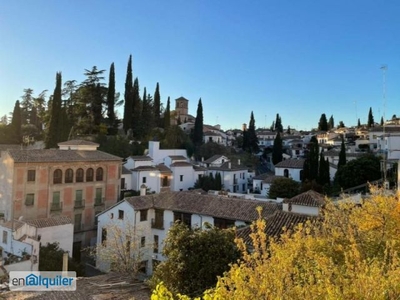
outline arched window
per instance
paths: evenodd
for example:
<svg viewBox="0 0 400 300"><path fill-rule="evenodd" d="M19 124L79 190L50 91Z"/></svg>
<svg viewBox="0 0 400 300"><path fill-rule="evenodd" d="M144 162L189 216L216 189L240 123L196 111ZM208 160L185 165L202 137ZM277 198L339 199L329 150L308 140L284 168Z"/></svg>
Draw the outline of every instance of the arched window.
<svg viewBox="0 0 400 300"><path fill-rule="evenodd" d="M82 168L78 168L80 169L77 169L76 174L76 182L83 182L84 180L84 170Z"/></svg>
<svg viewBox="0 0 400 300"><path fill-rule="evenodd" d="M103 170L100 166L98 169L97 167L96 174L96 181L102 181L103 179Z"/></svg>
<svg viewBox="0 0 400 300"><path fill-rule="evenodd" d="M94 170L91 168L89 168L86 172L86 182L92 182L94 177Z"/></svg>
<svg viewBox="0 0 400 300"><path fill-rule="evenodd" d="M54 184L58 184L62 183L62 171L60 169L56 169L53 174L53 182Z"/></svg>
<svg viewBox="0 0 400 300"><path fill-rule="evenodd" d="M74 173L72 169L67 169L65 173L65 183L72 183L73 181L73 175Z"/></svg>
<svg viewBox="0 0 400 300"><path fill-rule="evenodd" d="M285 169L284 172L284 176L288 178L289 177L289 173L288 169Z"/></svg>

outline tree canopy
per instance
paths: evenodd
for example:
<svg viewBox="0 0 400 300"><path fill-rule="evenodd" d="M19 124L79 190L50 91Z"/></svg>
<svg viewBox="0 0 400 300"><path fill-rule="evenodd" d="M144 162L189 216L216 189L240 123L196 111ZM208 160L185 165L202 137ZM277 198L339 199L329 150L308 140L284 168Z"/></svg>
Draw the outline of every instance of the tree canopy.
<svg viewBox="0 0 400 300"><path fill-rule="evenodd" d="M328 131L328 123L325 113L323 113L320 118L318 125L318 130L324 131Z"/></svg>
<svg viewBox="0 0 400 300"><path fill-rule="evenodd" d="M291 198L299 194L300 184L294 180L290 178L283 177L281 178L275 178L270 187L268 197L272 199L281 198Z"/></svg>

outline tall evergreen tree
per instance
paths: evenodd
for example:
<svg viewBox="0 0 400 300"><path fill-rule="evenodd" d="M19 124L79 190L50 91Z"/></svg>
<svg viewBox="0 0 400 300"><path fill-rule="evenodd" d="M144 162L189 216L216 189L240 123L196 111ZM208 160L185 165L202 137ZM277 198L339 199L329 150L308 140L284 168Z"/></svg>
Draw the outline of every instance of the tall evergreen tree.
<svg viewBox="0 0 400 300"><path fill-rule="evenodd" d="M11 139L17 144L23 143L22 142L22 133L21 129L22 123L22 116L21 112L20 103L18 99L15 104L12 116L11 127Z"/></svg>
<svg viewBox="0 0 400 300"><path fill-rule="evenodd" d="M325 113L323 113L320 118L318 125L318 130L323 131L328 131L328 124L327 119Z"/></svg>
<svg viewBox="0 0 400 300"><path fill-rule="evenodd" d="M383 126L384 124L384 120L382 115L380 122L380 125Z"/></svg>
<svg viewBox="0 0 400 300"><path fill-rule="evenodd" d="M154 95L154 121L157 127L162 127L160 116L161 108L161 103L159 87L159 83L157 81L156 89Z"/></svg>
<svg viewBox="0 0 400 300"><path fill-rule="evenodd" d="M278 131L274 140L273 148L272 153L272 161L274 165L275 165L283 160L283 146L282 139L279 132Z"/></svg>
<svg viewBox="0 0 400 300"><path fill-rule="evenodd" d="M124 104L123 128L125 131L126 134L128 130L128 129L132 128L133 108L133 84L132 63L132 56L131 54L128 61L127 70L127 71L125 83Z"/></svg>
<svg viewBox="0 0 400 300"><path fill-rule="evenodd" d="M170 97L168 97L166 108L164 112L164 129L167 130L170 126Z"/></svg>
<svg viewBox="0 0 400 300"><path fill-rule="evenodd" d="M291 129L289 125L286 132L289 136L291 133Z"/></svg>
<svg viewBox="0 0 400 300"><path fill-rule="evenodd" d="M155 127L154 120L153 104L153 100L150 94L146 94L146 88L144 88L144 92L142 101L143 101L142 113L141 118L142 133L141 136L143 137L148 133Z"/></svg>
<svg viewBox="0 0 400 300"><path fill-rule="evenodd" d="M248 129L247 132L247 136L248 148L247 150L251 153L258 153L259 151L258 139L256 134L255 127L255 121L253 111L251 113Z"/></svg>
<svg viewBox="0 0 400 300"><path fill-rule="evenodd" d="M344 166L346 163L346 150L343 136L342 135L341 149L339 154L338 169L342 166Z"/></svg>
<svg viewBox="0 0 400 300"><path fill-rule="evenodd" d="M281 118L279 114L278 115L277 113L275 122L274 126L275 124L274 130L275 128L275 131L282 133L283 133L283 127Z"/></svg>
<svg viewBox="0 0 400 300"><path fill-rule="evenodd" d="M358 117L358 120L357 127L361 127L360 119Z"/></svg>
<svg viewBox="0 0 400 300"><path fill-rule="evenodd" d="M317 182L322 186L323 186L330 183L329 165L329 161L323 157L323 152L320 153L319 163L318 178Z"/></svg>
<svg viewBox="0 0 400 300"><path fill-rule="evenodd" d="M195 122L193 134L193 145L194 143L196 153L198 152L199 148L203 142L203 110L201 98L200 97L198 104L197 112Z"/></svg>
<svg viewBox="0 0 400 300"><path fill-rule="evenodd" d="M61 104L62 82L62 76L60 71L56 75L56 86L53 95L51 105L51 113L49 125L48 130L45 141L46 148L56 148L58 143L62 135L61 122Z"/></svg>
<svg viewBox="0 0 400 300"><path fill-rule="evenodd" d="M318 178L319 158L319 148L318 141L315 136L313 136L310 141L309 146L309 151L308 156L305 163L304 179L307 180L312 181L317 179Z"/></svg>
<svg viewBox="0 0 400 300"><path fill-rule="evenodd" d="M29 89L24 89L24 95L22 96L22 100L20 103L21 115L21 119L22 125L27 124L30 119L30 113L32 109L33 105L33 89L27 88Z"/></svg>
<svg viewBox="0 0 400 300"><path fill-rule="evenodd" d="M114 63L112 63L110 67L109 75L109 79L107 95L107 109L108 125L111 130L109 130L110 133L115 134L116 134L117 124L116 125L115 104L115 74Z"/></svg>
<svg viewBox="0 0 400 300"><path fill-rule="evenodd" d="M374 125L374 119L372 111L372 107L371 106L369 111L368 118L368 122L367 124L368 128L373 127Z"/></svg>
<svg viewBox="0 0 400 300"><path fill-rule="evenodd" d="M132 110L133 114L132 121L132 125L133 137L136 139L140 139L143 134L141 131L142 113L142 100L139 93L140 93L139 82L138 78L136 77L134 81L133 88L133 93Z"/></svg>
<svg viewBox="0 0 400 300"><path fill-rule="evenodd" d="M334 119L332 114L330 118L329 117L328 127L329 129L333 129L334 127Z"/></svg>

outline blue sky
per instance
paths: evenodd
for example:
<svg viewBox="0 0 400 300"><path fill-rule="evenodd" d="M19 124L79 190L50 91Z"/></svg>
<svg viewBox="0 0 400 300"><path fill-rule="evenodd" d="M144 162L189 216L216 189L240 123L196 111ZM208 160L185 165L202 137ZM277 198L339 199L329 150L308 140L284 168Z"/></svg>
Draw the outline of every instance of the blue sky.
<svg viewBox="0 0 400 300"><path fill-rule="evenodd" d="M139 77L140 87L153 94L158 81L164 106L169 95L173 99L183 96L190 100L188 109L195 117L198 100L202 99L205 123L214 125L218 122L223 129L240 128L242 123L248 123L251 111L255 113L256 127L269 127L279 112L284 127L308 130L317 126L321 114L333 115L336 125L341 119L347 125L355 125L358 117L363 122L367 121L369 106L373 109L375 120L379 121L384 112L388 119L395 113L399 116L400 84L400 24L399 19L400 1L373 1L369 0L335 1L253 1L219 0L164 1L38 0L0 0L0 115L9 114L25 88L32 88L37 94L46 89L53 93L56 71L62 71L63 81L74 79L80 81L84 79L83 72L95 65L108 71L111 63L115 62L117 89L123 96L128 57L132 53L134 77ZM387 63L386 82L386 106L383 100L383 73L379 68Z"/></svg>

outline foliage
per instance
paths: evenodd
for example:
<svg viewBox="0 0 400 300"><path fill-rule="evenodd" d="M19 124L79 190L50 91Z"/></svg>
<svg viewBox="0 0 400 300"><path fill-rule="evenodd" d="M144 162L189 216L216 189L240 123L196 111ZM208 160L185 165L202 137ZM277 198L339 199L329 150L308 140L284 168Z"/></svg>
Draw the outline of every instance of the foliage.
<svg viewBox="0 0 400 300"><path fill-rule="evenodd" d="M132 110L132 120L131 127L133 132L133 136L136 140L140 140L146 132L143 132L143 127L141 126L142 118L142 110L143 104L139 94L140 89L139 86L139 81L137 77L136 77L134 81L133 88Z"/></svg>
<svg viewBox="0 0 400 300"><path fill-rule="evenodd" d="M270 199L283 198L291 198L299 194L299 192L300 184L294 180L293 179L284 177L285 178L278 178L274 179L270 187L268 196Z"/></svg>
<svg viewBox="0 0 400 300"><path fill-rule="evenodd" d="M172 125L166 130L165 135L163 140L161 141L160 146L163 149L186 149L189 157L193 154L193 144L189 137L184 132L178 125Z"/></svg>
<svg viewBox="0 0 400 300"><path fill-rule="evenodd" d="M195 149L196 154L203 143L203 110L201 98L200 97L198 104L193 134L193 142Z"/></svg>
<svg viewBox="0 0 400 300"><path fill-rule="evenodd" d="M323 131L328 131L328 123L325 113L323 113L320 118L318 125L318 130Z"/></svg>
<svg viewBox="0 0 400 300"><path fill-rule="evenodd" d="M222 188L222 180L221 175L218 171L215 176L211 172L209 176L203 176L199 178L196 182L194 187L203 189L205 191L213 190L220 191Z"/></svg>
<svg viewBox="0 0 400 300"><path fill-rule="evenodd" d="M198 152L198 156L205 159L206 160L213 156L214 155L227 155L230 153L230 149L223 145L213 142L208 142L200 146Z"/></svg>
<svg viewBox="0 0 400 300"><path fill-rule="evenodd" d="M328 125L328 129L333 129L334 127L334 119L332 114L331 117L329 119Z"/></svg>
<svg viewBox="0 0 400 300"><path fill-rule="evenodd" d="M313 136L310 141L309 146L308 144L309 150L309 152L304 165L304 172L303 181L305 180L314 181L312 180L317 180L318 176L319 160L319 148L318 141L315 136Z"/></svg>
<svg viewBox="0 0 400 300"><path fill-rule="evenodd" d="M39 271L62 271L63 258L64 250L59 248L59 242L53 243L48 243L44 246L40 246L39 261ZM85 274L83 265L76 262L73 258L69 257L68 262L68 271L77 271L77 276L84 276Z"/></svg>
<svg viewBox="0 0 400 300"><path fill-rule="evenodd" d="M116 116L115 111L115 102L116 98L115 83L115 70L114 63L112 63L110 67L109 76L109 81L107 93L107 108L108 126L110 134L116 135L115 134L117 133L118 125Z"/></svg>
<svg viewBox="0 0 400 300"><path fill-rule="evenodd" d="M274 142L272 150L272 161L274 165L275 165L282 161L283 159L283 144L280 132L277 132Z"/></svg>
<svg viewBox="0 0 400 300"><path fill-rule="evenodd" d="M56 76L56 87L55 87L51 104L51 113L50 120L46 137L45 142L46 148L56 148L58 143L60 141L61 131L62 129L60 125L61 117L61 95L62 77L61 73L57 73Z"/></svg>
<svg viewBox="0 0 400 300"><path fill-rule="evenodd" d="M96 142L100 144L98 150L103 151L110 154L118 156L122 158L126 158L132 155L143 155L146 146L142 146L136 143L131 143L126 137L118 135L113 136L97 135Z"/></svg>
<svg viewBox="0 0 400 300"><path fill-rule="evenodd" d="M260 218L251 227L252 252L248 251L248 246L240 239L235 240L242 254L242 259L231 267L229 271L219 279L214 289L210 289L203 295L203 299L309 299L326 299L330 300L343 299L399 299L400 261L399 257L400 241L398 230L400 223L400 203L395 196L386 195L381 191L372 188L373 196L359 206L345 199L337 205L328 201L322 218L318 221L299 225L295 231L283 233L279 241L265 235L266 222ZM171 299L165 285L161 284L153 293L152 299ZM181 295L177 299L190 299L186 296ZM166 298L156 298L163 294Z"/></svg>
<svg viewBox="0 0 400 300"><path fill-rule="evenodd" d="M327 158L325 159L322 152L320 154L319 163L318 176L317 181L320 185L324 186L325 185L329 185L330 183L330 177L329 168L330 168L328 159Z"/></svg>
<svg viewBox="0 0 400 300"><path fill-rule="evenodd" d="M346 189L373 181L381 178L380 162L380 158L372 154L366 154L356 159L351 161L337 170L335 177L335 183L339 185L342 189Z"/></svg>
<svg viewBox="0 0 400 300"><path fill-rule="evenodd" d="M374 119L372 111L372 107L370 107L368 115L368 119L367 126L368 128L373 127L375 123L374 124Z"/></svg>
<svg viewBox="0 0 400 300"><path fill-rule="evenodd" d="M132 55L130 55L128 61L126 78L125 82L124 103L123 125L123 127L126 134L131 127L132 129L133 104L133 85L132 64Z"/></svg>
<svg viewBox="0 0 400 300"><path fill-rule="evenodd" d="M21 133L22 127L22 117L21 113L20 104L18 100L17 100L14 107L11 124L10 127L10 131L11 135L10 135L12 142L18 144L22 143L22 131Z"/></svg>
<svg viewBox="0 0 400 300"><path fill-rule="evenodd" d="M383 126L384 124L384 120L382 115L380 122L380 126Z"/></svg>
<svg viewBox="0 0 400 300"><path fill-rule="evenodd" d="M344 122L342 121L340 121L338 127L339 128L344 128L345 126Z"/></svg>
<svg viewBox="0 0 400 300"><path fill-rule="evenodd" d="M171 123L170 116L170 97L168 97L166 108L164 114L164 129L167 130L170 126L170 121Z"/></svg>
<svg viewBox="0 0 400 300"><path fill-rule="evenodd" d="M244 136L242 148L246 151L250 153L258 153L260 150L258 144L258 139L255 130L255 123L253 111L251 113L248 130L244 131L243 134Z"/></svg>
<svg viewBox="0 0 400 300"><path fill-rule="evenodd" d="M163 127L160 120L161 106L161 100L159 87L159 83L157 82L155 91L154 96L154 117L155 125L160 128Z"/></svg>
<svg viewBox="0 0 400 300"><path fill-rule="evenodd" d="M347 161L346 156L346 149L343 136L342 135L341 148L339 155L339 157L338 166L337 164L338 169L346 164Z"/></svg>
<svg viewBox="0 0 400 300"><path fill-rule="evenodd" d="M277 114L276 117L275 123L273 124L274 128L274 130L278 132L283 133L283 127L281 118L279 114Z"/></svg>
<svg viewBox="0 0 400 300"><path fill-rule="evenodd" d="M166 261L160 263L157 267L153 275L151 282L154 288L161 280L169 290L175 295L179 293L187 295L191 297L200 295L207 289L215 286L219 276L229 269L229 264L234 262L240 257L234 242L235 232L231 229L224 230L213 227L205 229L197 228L191 229L184 224L176 222L170 229L164 243L163 254L167 257Z"/></svg>
<svg viewBox="0 0 400 300"><path fill-rule="evenodd" d="M360 118L358 118L357 127L360 128L361 127Z"/></svg>

